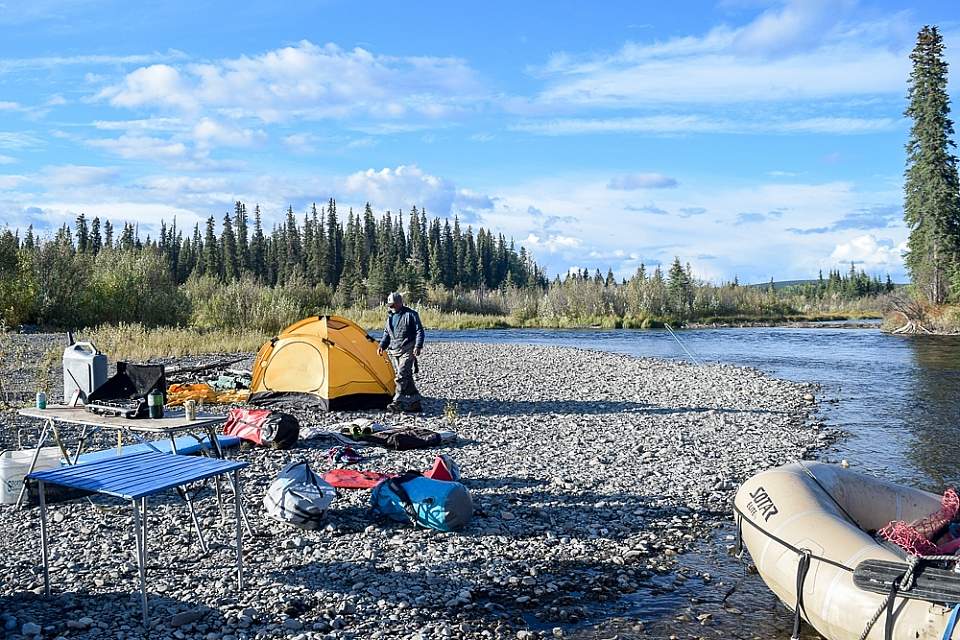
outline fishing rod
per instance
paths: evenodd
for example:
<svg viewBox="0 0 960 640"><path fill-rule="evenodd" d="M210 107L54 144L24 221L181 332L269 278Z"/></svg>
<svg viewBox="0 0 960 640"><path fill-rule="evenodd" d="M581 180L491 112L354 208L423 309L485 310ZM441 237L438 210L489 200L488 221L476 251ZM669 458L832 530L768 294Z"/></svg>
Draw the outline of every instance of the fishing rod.
<svg viewBox="0 0 960 640"><path fill-rule="evenodd" d="M690 351L683 343L668 323L664 323L665 327L674 339L683 350L693 361L696 365L701 366L702 364Z"/></svg>

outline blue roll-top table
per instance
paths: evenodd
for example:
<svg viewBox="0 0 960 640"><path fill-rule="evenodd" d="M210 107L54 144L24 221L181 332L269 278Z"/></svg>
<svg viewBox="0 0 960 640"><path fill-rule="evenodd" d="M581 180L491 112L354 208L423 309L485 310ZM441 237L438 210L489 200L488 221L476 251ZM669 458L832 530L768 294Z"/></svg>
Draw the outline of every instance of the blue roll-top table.
<svg viewBox="0 0 960 640"><path fill-rule="evenodd" d="M41 547L45 593L50 594L45 486L51 484L132 501L133 517L143 610L144 627L147 628L148 613L146 591L146 563L148 540L147 498L167 490L175 489L180 490L188 484L224 475L230 476L235 495L236 541L236 562L239 587L243 589L242 552L242 504L239 473L249 463L206 457L182 456L156 452L147 452L30 473L26 478L37 483L38 487L41 522ZM195 525L199 526L191 500L187 504Z"/></svg>

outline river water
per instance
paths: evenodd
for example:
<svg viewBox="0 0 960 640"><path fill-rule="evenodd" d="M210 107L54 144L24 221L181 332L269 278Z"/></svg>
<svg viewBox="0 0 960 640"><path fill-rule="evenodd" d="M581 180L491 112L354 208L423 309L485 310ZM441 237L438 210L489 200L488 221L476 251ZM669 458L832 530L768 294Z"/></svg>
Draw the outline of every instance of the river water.
<svg viewBox="0 0 960 640"><path fill-rule="evenodd" d="M827 460L847 459L853 468L878 474L896 482L939 492L948 484L960 484L960 337L894 336L882 333L878 328L845 328L831 326L819 328L762 327L682 330L675 339L667 330L560 330L522 329L467 331L430 331L430 340L571 346L636 355L734 364L754 367L779 378L819 384L820 418L828 425L842 430L846 435L820 457ZM637 597L634 615L652 623L643 634L693 631L675 619L690 610L711 612L713 619L701 632L716 637L789 638L791 615L782 608L755 575L746 574L742 565L721 551L724 532L696 557L687 560L693 571L709 570L715 578L708 584L689 579L682 589ZM734 584L735 596L720 600Z"/></svg>

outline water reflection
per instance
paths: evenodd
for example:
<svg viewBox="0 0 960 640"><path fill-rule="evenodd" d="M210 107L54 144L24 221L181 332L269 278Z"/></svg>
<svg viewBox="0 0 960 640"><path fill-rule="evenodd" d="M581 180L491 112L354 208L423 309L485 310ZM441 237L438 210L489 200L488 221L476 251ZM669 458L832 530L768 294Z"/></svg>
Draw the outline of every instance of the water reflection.
<svg viewBox="0 0 960 640"><path fill-rule="evenodd" d="M915 439L909 453L910 463L927 477L933 490L941 490L944 485L960 482L960 439L958 435L958 417L960 413L960 337L941 337L919 336L904 339L912 358L912 373L901 380L889 380L888 385L904 384L909 387L906 396L909 400L901 419Z"/></svg>

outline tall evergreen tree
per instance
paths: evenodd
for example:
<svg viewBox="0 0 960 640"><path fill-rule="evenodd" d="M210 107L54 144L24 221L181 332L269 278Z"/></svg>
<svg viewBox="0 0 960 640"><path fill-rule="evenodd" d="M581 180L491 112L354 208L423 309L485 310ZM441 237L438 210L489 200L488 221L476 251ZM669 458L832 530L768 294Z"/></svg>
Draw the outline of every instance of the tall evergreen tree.
<svg viewBox="0 0 960 640"><path fill-rule="evenodd" d="M241 272L250 270L251 266L251 261L249 244L248 219L246 206L243 202L237 201L235 205L234 220L234 231L236 238L238 267Z"/></svg>
<svg viewBox="0 0 960 640"><path fill-rule="evenodd" d="M942 36L936 26L924 26L919 32L916 45L911 55L913 66L908 85L908 106L904 114L913 120L906 150L904 217L910 230L905 261L913 281L932 304L942 304L950 292L960 293L960 272L957 267L960 248L960 195L956 156L952 152L954 127L949 115L949 97L947 91L947 64L944 57Z"/></svg>
<svg viewBox="0 0 960 640"><path fill-rule="evenodd" d="M103 241L101 233L101 225L99 217L94 217L91 223L90 239L91 245L91 251L95 254L99 253L103 247Z"/></svg>
<svg viewBox="0 0 960 640"><path fill-rule="evenodd" d="M204 240L204 254L203 258L204 266L204 273L215 278L221 277L220 252L220 247L215 232L215 220L212 215L207 219Z"/></svg>
<svg viewBox="0 0 960 640"><path fill-rule="evenodd" d="M76 219L76 248L79 253L87 253L89 242L89 229L87 223L86 218L84 213L80 213Z"/></svg>
<svg viewBox="0 0 960 640"><path fill-rule="evenodd" d="M254 229L251 241L250 252L250 256L251 270L258 279L264 280L266 276L266 242L262 227L262 222L260 208L257 204L254 213Z"/></svg>
<svg viewBox="0 0 960 640"><path fill-rule="evenodd" d="M223 220L223 227L220 240L221 248L221 261L224 278L228 281L235 280L239 278L241 271L238 256L238 248L230 216L226 213Z"/></svg>

